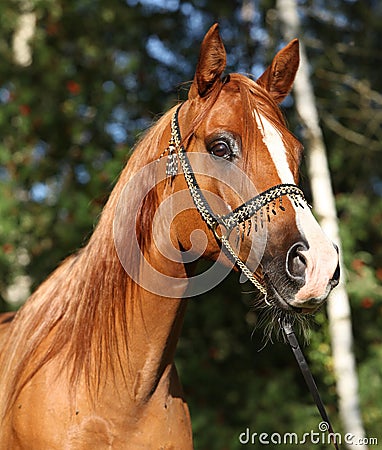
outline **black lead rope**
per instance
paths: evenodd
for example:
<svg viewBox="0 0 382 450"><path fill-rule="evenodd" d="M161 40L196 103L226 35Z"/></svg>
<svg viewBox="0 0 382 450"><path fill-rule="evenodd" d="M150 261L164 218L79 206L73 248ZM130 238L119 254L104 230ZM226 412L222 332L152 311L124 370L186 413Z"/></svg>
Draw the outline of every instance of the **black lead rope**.
<svg viewBox="0 0 382 450"><path fill-rule="evenodd" d="M300 346L291 324L285 320L280 319L279 323L284 333L287 340L291 347L300 369L322 419L327 423L330 438L336 450L340 450L336 440L336 436L321 398L316 384Z"/></svg>

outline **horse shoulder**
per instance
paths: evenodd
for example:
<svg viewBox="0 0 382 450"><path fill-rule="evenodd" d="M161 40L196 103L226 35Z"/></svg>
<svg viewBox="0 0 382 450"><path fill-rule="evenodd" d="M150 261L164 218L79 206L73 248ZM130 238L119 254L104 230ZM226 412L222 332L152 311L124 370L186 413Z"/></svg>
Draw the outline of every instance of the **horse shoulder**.
<svg viewBox="0 0 382 450"><path fill-rule="evenodd" d="M193 446L189 412L173 365L169 365L151 396L139 404L130 403L120 389L122 381L116 383L106 383L101 389L99 397L93 401L89 399L84 379L78 384L74 397L70 398L67 378L61 373L58 377L52 361L40 370L24 388L13 407L7 423L3 424L0 440L0 450L39 450L47 448L51 450L86 450L96 448L100 450L157 449L169 450L173 449L192 450Z"/></svg>

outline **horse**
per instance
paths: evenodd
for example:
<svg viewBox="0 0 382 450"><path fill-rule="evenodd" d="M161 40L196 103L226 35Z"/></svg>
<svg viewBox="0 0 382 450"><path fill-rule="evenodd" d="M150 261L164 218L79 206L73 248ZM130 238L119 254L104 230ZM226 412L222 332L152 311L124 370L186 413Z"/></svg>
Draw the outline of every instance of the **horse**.
<svg viewBox="0 0 382 450"><path fill-rule="evenodd" d="M226 52L216 23L204 36L194 77L186 99L167 111L141 138L108 199L94 232L85 246L67 259L42 283L14 316L8 314L0 320L1 351L0 362L0 403L1 427L0 446L1 450L82 449L189 449L193 447L190 415L174 363L174 355L189 298L203 285L195 271L197 260L210 260L213 269L203 280L218 282L224 271L237 270L259 290L261 307L279 316L301 317L312 313L323 304L339 277L337 249L323 233L298 186L302 146L288 129L279 105L291 89L299 64L299 43L295 39L277 53L271 64L257 81L235 72L225 76Z"/></svg>

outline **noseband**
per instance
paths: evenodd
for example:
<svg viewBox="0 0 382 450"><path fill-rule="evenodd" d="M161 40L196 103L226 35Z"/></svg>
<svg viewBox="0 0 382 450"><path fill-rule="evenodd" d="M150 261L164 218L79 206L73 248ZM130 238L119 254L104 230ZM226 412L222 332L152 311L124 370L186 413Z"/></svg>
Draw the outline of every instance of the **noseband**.
<svg viewBox="0 0 382 450"><path fill-rule="evenodd" d="M233 229L238 228L248 222L248 236L251 229L251 218L254 217L254 228L257 232L259 222L262 228L265 221L270 222L272 216L277 214L277 208L284 212L283 197L287 195L296 206L304 208L307 204L303 193L295 184L278 184L255 196L224 216L214 213L199 186L188 157L183 145L181 135L178 117L181 104L174 113L171 122L171 137L168 147L162 155L167 151L166 175L172 177L178 174L178 159L179 161L193 201L202 218L213 232L216 238L230 256L241 271L266 298L267 292L265 286L255 277L253 273L235 252L229 241L229 236ZM219 234L220 229L225 231ZM259 213L259 221L256 213Z"/></svg>

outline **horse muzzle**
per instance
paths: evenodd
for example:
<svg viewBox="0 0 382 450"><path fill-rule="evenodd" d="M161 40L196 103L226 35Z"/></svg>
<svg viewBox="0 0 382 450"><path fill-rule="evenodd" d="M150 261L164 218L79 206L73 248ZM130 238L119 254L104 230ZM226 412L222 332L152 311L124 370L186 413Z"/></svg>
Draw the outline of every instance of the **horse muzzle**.
<svg viewBox="0 0 382 450"><path fill-rule="evenodd" d="M313 313L324 303L332 289L338 285L340 277L340 271L338 247L334 245L329 249L324 248L320 259L312 248L304 241L299 241L291 246L287 252L284 264L281 264L279 260L264 267L265 276L264 277L268 292L268 301L284 310L291 310L296 312Z"/></svg>

